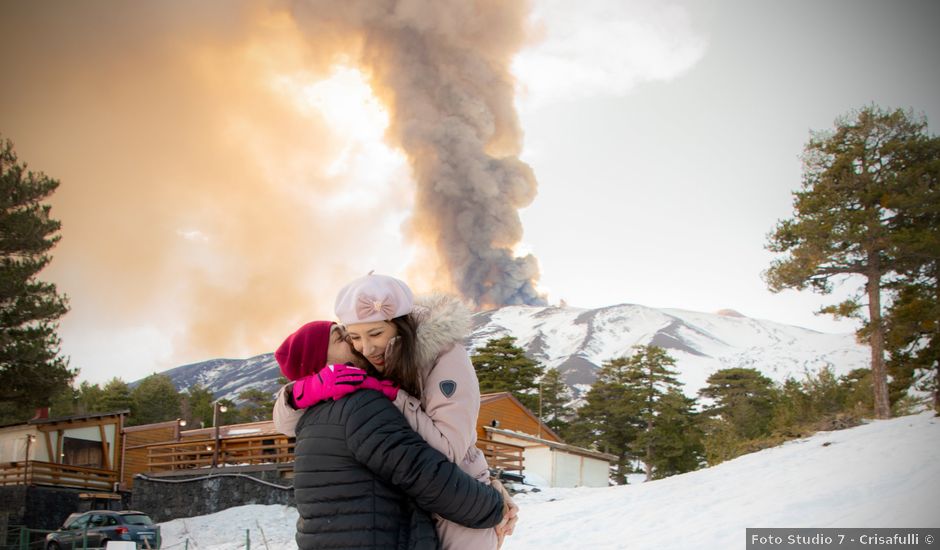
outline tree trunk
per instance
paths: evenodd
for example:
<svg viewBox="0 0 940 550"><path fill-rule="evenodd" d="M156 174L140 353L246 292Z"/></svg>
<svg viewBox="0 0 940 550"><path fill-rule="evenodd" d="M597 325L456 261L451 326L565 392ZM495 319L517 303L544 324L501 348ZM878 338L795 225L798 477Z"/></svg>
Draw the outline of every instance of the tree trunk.
<svg viewBox="0 0 940 550"><path fill-rule="evenodd" d="M874 410L876 418L887 419L891 417L886 368L884 360L884 328L881 315L880 288L881 273L879 259L876 252L870 255L870 268L867 283L867 290L869 301L870 336L869 341L871 352L871 365L874 396Z"/></svg>
<svg viewBox="0 0 940 550"><path fill-rule="evenodd" d="M933 405L936 415L940 417L940 364L935 364L935 385L933 397Z"/></svg>
<svg viewBox="0 0 940 550"><path fill-rule="evenodd" d="M935 371L935 385L933 395L933 406L936 415L940 416L940 358L935 358L933 364ZM937 303L940 304L940 262L934 262L933 267L935 286L935 291L937 299ZM940 319L936 319L935 333L933 336L935 342L940 342Z"/></svg>

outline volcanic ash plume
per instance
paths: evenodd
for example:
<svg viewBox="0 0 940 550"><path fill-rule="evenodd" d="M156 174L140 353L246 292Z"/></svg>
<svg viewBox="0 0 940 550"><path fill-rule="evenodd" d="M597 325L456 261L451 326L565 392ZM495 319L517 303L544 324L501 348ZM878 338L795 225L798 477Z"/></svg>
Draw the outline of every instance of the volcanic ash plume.
<svg viewBox="0 0 940 550"><path fill-rule="evenodd" d="M336 33L351 33L359 39L358 65L370 76L374 92L390 110L388 138L403 149L411 164L417 185L412 226L413 236L436 249L443 268L457 290L480 306L519 304L545 305L545 299L534 290L539 270L534 256L515 257L511 249L523 236L518 210L531 203L538 187L530 166L518 159L522 137L513 103L513 82L508 69L511 57L524 39L525 3L500 0L470 2L463 0L426 2L361 0L341 3L309 1L296 4L294 12L311 41Z"/></svg>

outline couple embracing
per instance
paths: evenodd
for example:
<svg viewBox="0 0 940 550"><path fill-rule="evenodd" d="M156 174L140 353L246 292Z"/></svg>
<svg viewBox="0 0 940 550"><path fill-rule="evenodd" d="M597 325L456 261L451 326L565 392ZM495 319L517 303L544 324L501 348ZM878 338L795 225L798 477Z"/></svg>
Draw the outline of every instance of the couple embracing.
<svg viewBox="0 0 940 550"><path fill-rule="evenodd" d="M295 437L295 499L300 516L296 538L300 550L327 548L362 548L496 550L515 525L517 508L499 481L491 480L486 460L475 444L480 401L479 384L463 343L470 331L470 312L455 298L438 295L416 300L407 284L395 278L371 273L346 285L336 297L335 312L339 322L313 321L289 336L274 354L284 375L292 381L279 391L274 408L274 422L279 431Z"/></svg>

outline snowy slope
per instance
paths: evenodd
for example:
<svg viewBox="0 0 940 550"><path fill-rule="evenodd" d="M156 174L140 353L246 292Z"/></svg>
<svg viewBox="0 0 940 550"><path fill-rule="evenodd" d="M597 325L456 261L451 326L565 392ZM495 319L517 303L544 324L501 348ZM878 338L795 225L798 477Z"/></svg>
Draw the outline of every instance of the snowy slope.
<svg viewBox="0 0 940 550"><path fill-rule="evenodd" d="M652 482L618 487L587 489L544 489L540 492L517 495L521 519L515 534L504 544L504 550L599 549L744 549L746 527L940 527L940 514L934 501L940 487L940 421L928 412L834 432L826 432L732 460L715 467ZM290 507L249 505L209 515L163 523L164 549L183 548L185 539L190 539L189 547L204 550L233 550L244 547L246 528L250 531L252 547L263 547L262 530L269 550L294 548L293 535L298 512Z"/></svg>
<svg viewBox="0 0 940 550"><path fill-rule="evenodd" d="M474 315L474 331L467 344L473 348L481 346L490 338L512 335L528 355L545 366L560 368L569 384L575 386L592 384L597 369L603 362L630 353L632 346L650 344L665 347L674 358L687 394L695 395L710 374L721 368L745 367L758 369L774 380L782 381L788 376L801 378L806 371L815 372L828 365L841 375L855 368L868 367L869 349L857 343L853 334L827 334L764 320L751 319L732 312L713 314L671 309L656 309L630 303L592 310L570 307L510 306ZM219 397L235 398L239 392L251 387L276 392L279 371L271 353L244 360L217 359L165 371L181 390L197 382L209 388Z"/></svg>

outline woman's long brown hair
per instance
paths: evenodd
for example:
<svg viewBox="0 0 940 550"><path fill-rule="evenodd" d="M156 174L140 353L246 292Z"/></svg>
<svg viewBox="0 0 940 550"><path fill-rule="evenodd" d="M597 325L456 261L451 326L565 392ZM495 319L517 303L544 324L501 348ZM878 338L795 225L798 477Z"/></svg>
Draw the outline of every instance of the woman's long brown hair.
<svg viewBox="0 0 940 550"><path fill-rule="evenodd" d="M423 386L420 371L416 356L417 336L417 323L411 314L393 318L390 323L394 324L397 330L397 336L393 339L392 344L386 351L385 358L385 368L383 372L379 372L369 361L350 344L354 355L366 366L370 375L392 381L409 394L417 398L421 397Z"/></svg>

